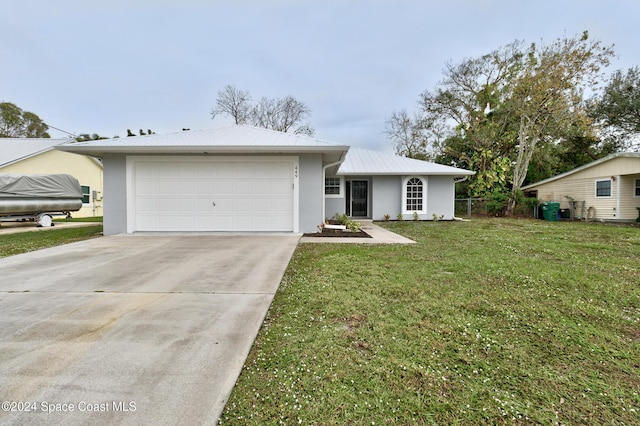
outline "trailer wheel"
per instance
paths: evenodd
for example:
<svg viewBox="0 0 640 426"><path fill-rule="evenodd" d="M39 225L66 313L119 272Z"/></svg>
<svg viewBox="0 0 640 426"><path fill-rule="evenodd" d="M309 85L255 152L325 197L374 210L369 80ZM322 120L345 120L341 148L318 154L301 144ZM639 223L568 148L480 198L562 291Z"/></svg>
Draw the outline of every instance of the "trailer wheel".
<svg viewBox="0 0 640 426"><path fill-rule="evenodd" d="M50 215L44 214L45 215L40 215L38 218L38 226L41 227L49 227L53 226L52 218Z"/></svg>

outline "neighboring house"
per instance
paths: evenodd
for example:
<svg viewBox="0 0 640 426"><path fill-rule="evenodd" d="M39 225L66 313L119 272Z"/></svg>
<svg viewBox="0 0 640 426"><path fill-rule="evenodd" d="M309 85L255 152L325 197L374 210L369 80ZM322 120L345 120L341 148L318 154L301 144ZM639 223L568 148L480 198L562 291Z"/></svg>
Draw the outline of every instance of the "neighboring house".
<svg viewBox="0 0 640 426"><path fill-rule="evenodd" d="M537 198L543 202L560 202L560 209L571 209L570 203L574 204L574 218L586 218L598 220L628 222L635 221L639 214L638 209L640 205L640 153L616 153L569 171L539 182L522 187L525 194Z"/></svg>
<svg viewBox="0 0 640 426"><path fill-rule="evenodd" d="M78 212L72 212L72 216L77 217L102 216L102 164L96 158L55 150L56 146L69 142L69 139L60 139L40 138L36 139L22 138L0 138L0 174L68 174L74 176L80 182L84 194L83 207Z"/></svg>
<svg viewBox="0 0 640 426"><path fill-rule="evenodd" d="M455 177L468 176L474 172L372 152L366 158L366 151L354 150L355 156L348 154L349 147L308 137L247 126L232 126L212 130L192 131L163 135L159 134L73 143L57 146L58 150L100 157L104 165L104 183L105 193L104 234L129 233L143 231L225 231L314 232L321 223L338 212L347 211L351 216L383 219L384 213L394 216L402 212L406 218L412 217L414 209L426 220L433 214L449 219L453 218L454 190ZM368 169L367 158L376 159L376 170Z"/></svg>

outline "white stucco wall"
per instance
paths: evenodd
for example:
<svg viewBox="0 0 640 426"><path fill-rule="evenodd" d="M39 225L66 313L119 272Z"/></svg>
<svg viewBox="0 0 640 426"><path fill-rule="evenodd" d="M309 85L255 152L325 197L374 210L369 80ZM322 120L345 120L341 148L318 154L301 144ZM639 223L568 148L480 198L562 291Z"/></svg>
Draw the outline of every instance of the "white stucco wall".
<svg viewBox="0 0 640 426"><path fill-rule="evenodd" d="M384 215L388 214L393 221L401 211L402 204L402 187L401 189L402 180L400 176L373 176L371 180L372 187L371 189L372 199L370 202L372 213L371 215L373 220L384 220Z"/></svg>
<svg viewBox="0 0 640 426"><path fill-rule="evenodd" d="M324 193L324 186L322 168L322 158L321 154L305 154L299 156L300 174L299 182L300 186L299 199L299 225L301 233L316 232L318 227L324 220L322 209Z"/></svg>
<svg viewBox="0 0 640 426"><path fill-rule="evenodd" d="M126 157L122 155L103 156L104 180L104 192L103 196L104 202L103 231L105 235L109 235L127 232L127 188Z"/></svg>
<svg viewBox="0 0 640 426"><path fill-rule="evenodd" d="M455 202L455 186L453 177L449 176L428 176L427 205L427 210L425 219L433 219L434 214L443 219L450 220L454 218Z"/></svg>

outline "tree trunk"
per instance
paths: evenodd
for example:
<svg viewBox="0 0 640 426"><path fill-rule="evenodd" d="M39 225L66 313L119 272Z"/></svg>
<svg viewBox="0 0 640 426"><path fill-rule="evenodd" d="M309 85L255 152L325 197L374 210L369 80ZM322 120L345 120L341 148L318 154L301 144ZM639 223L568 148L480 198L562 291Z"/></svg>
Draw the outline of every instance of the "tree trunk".
<svg viewBox="0 0 640 426"><path fill-rule="evenodd" d="M516 192L512 191L510 195L509 199L507 203L507 207L506 209L505 216L510 217L512 217L515 209L516 203Z"/></svg>
<svg viewBox="0 0 640 426"><path fill-rule="evenodd" d="M533 155L538 138L538 136L534 134L535 130L535 118L529 119L523 115L521 119L518 138L519 143L517 160L514 166L512 188L505 215L509 217L513 216L513 214L516 204L517 194L523 183L526 177L530 161Z"/></svg>

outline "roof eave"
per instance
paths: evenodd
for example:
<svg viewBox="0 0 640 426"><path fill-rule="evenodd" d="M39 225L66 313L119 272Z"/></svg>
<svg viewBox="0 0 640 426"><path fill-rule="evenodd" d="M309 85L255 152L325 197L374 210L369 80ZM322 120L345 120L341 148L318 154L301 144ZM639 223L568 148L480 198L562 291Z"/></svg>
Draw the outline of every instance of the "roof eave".
<svg viewBox="0 0 640 426"><path fill-rule="evenodd" d="M219 146L196 145L188 146L106 146L85 146L63 145L54 148L67 152L71 152L80 154L101 156L107 154L204 154L261 153L330 153L348 151L348 146L337 145L335 146L237 146L233 145Z"/></svg>
<svg viewBox="0 0 640 426"><path fill-rule="evenodd" d="M0 165L0 167L7 167L11 165L28 159L45 153L50 151L54 149L54 145L50 147L46 148L23 156L19 158L16 158Z"/></svg>
<svg viewBox="0 0 640 426"><path fill-rule="evenodd" d="M588 169L597 165L614 159L620 157L640 157L640 153L630 152L623 152L619 153L615 153L578 167L574 169L531 184L524 186L519 189L526 190L532 188L558 180L571 175L578 172Z"/></svg>
<svg viewBox="0 0 640 426"><path fill-rule="evenodd" d="M392 172L383 172L372 171L368 172L339 172L335 175L340 176L369 176L373 175L378 176L408 176L412 175L425 176L450 176L454 177L465 176L470 176L475 174L476 172L472 171L450 172L434 172L414 171Z"/></svg>

